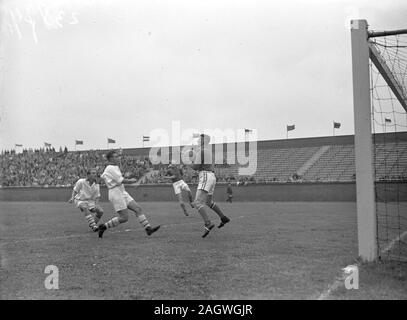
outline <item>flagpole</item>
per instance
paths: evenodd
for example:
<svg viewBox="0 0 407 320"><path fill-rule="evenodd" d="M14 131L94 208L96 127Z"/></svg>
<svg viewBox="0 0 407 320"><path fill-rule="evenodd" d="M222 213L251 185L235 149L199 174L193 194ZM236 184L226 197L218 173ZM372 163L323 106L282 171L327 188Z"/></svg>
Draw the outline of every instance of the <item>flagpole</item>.
<svg viewBox="0 0 407 320"><path fill-rule="evenodd" d="M333 122L333 136L335 136L335 122Z"/></svg>

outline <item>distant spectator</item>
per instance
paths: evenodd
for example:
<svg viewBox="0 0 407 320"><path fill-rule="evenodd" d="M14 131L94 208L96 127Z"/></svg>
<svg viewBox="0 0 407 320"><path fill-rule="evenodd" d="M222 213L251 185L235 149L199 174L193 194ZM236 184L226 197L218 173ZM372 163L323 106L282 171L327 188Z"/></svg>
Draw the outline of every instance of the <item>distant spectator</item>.
<svg viewBox="0 0 407 320"><path fill-rule="evenodd" d="M233 193L233 191L231 183L228 183L227 190L226 189L227 195L226 203L227 202L228 202L232 203Z"/></svg>

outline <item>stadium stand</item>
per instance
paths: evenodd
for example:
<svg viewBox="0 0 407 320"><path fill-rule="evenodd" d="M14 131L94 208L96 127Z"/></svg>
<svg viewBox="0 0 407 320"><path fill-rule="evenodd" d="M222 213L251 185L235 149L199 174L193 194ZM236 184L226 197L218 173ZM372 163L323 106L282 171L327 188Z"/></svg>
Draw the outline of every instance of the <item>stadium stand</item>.
<svg viewBox="0 0 407 320"><path fill-rule="evenodd" d="M392 143L380 143L376 145L376 149L375 158L377 164L376 167L376 174L379 180L399 180L400 178L407 177L407 141Z"/></svg>
<svg viewBox="0 0 407 320"><path fill-rule="evenodd" d="M339 145L335 146L331 146L303 175L303 179L307 181L351 181L355 172L355 166L354 147L351 145Z"/></svg>
<svg viewBox="0 0 407 320"><path fill-rule="evenodd" d="M0 159L0 184L3 186L71 186L81 177L86 176L86 168L96 168L100 174L103 171L106 161L101 151L87 151L75 152L61 151L57 152L53 149L39 149L37 150L25 150L21 153L16 154L12 151L2 152ZM150 164L147 157L135 157L125 155L122 160L122 171L127 178L142 178L150 169Z"/></svg>
<svg viewBox="0 0 407 320"><path fill-rule="evenodd" d="M228 164L226 160L234 157L234 151L224 145L223 151L224 163L215 166L215 173L219 182L231 181L238 184L255 183L312 182L332 182L355 181L355 160L353 136L344 136L262 141L257 142L257 155L249 157L249 162L257 158L257 169L255 174L251 176L240 176L238 172L239 166L235 155L235 164ZM70 152L66 150L57 152L53 149L25 150L21 153L17 154L13 151L2 152L0 158L0 186L72 186L78 178L85 176L87 167L96 167L100 174L106 163L104 156L105 150ZM375 140L376 146L377 176L379 180L407 180L407 133L397 133L397 141L394 133L378 134ZM141 178L140 183L149 184L169 183L164 177L166 173L166 165L152 165L148 157L148 147L137 149L123 149L122 168L125 177L132 178ZM184 180L189 183L196 183L197 179L196 173L190 167L184 166L185 175Z"/></svg>

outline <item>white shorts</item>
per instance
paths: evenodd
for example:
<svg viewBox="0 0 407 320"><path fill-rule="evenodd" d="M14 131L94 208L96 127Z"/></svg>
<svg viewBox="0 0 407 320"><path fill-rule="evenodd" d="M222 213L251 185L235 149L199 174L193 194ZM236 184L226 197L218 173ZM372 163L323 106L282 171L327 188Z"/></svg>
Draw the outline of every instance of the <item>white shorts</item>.
<svg viewBox="0 0 407 320"><path fill-rule="evenodd" d="M190 189L187 183L184 182L184 180L180 180L178 181L173 183L173 185L174 191L176 195L180 194L183 191L189 191L190 193Z"/></svg>
<svg viewBox="0 0 407 320"><path fill-rule="evenodd" d="M101 207L100 206L96 206L96 204L94 200L81 200L75 199L74 202L76 206L77 207L82 210L82 209L86 209L93 212L94 211L97 209L98 211L102 211Z"/></svg>
<svg viewBox="0 0 407 320"><path fill-rule="evenodd" d="M214 173L210 171L200 171L199 174L199 181L197 189L207 191L209 195L213 195L216 183L216 178Z"/></svg>
<svg viewBox="0 0 407 320"><path fill-rule="evenodd" d="M116 187L108 190L108 197L109 201L113 204L114 210L117 212L128 208L128 204L132 201L134 201L134 199L123 189L125 188Z"/></svg>

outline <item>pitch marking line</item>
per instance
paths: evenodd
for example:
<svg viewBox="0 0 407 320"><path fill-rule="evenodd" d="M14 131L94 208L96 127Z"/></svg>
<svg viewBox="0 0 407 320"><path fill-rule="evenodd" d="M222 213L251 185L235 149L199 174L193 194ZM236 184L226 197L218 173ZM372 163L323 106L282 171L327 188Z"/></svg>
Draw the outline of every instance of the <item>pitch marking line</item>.
<svg viewBox="0 0 407 320"><path fill-rule="evenodd" d="M341 286L343 285L344 278L339 278L341 279L336 279L328 288L327 290L322 293L321 294L318 298L317 300L324 300L328 298L331 294L332 292L336 290Z"/></svg>
<svg viewBox="0 0 407 320"><path fill-rule="evenodd" d="M3 243L3 245L20 243L31 242L47 241L76 238L90 237L91 233L88 233L84 234L78 234L62 236L50 237L44 238L22 239L18 239L6 242ZM201 224L204 222L200 221L196 221L198 222L191 222L175 224L165 224L161 225L161 228L170 228L179 226L192 225ZM118 233L122 233L134 231L139 231L140 229L139 228L135 229L127 229L108 232L114 234ZM239 216L233 218L233 221L239 219L245 218L247 216Z"/></svg>
<svg viewBox="0 0 407 320"><path fill-rule="evenodd" d="M325 291L319 296L318 300L324 300L328 298L332 292L336 290L341 286L343 285L345 278L343 273L341 277L337 279L330 285L326 291ZM405 231L399 236L392 240L388 246L386 246L382 251L381 249L381 254L384 254L391 250L395 245L397 243L404 240L404 238L407 238L407 231ZM361 265L358 263L354 264L359 267Z"/></svg>
<svg viewBox="0 0 407 320"><path fill-rule="evenodd" d="M398 242L400 242L404 240L407 236L407 231L405 231L399 236L391 241L390 244L381 251L381 254L384 254L391 250L395 245Z"/></svg>

